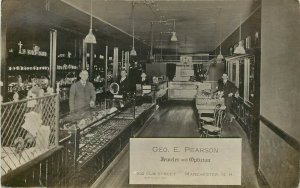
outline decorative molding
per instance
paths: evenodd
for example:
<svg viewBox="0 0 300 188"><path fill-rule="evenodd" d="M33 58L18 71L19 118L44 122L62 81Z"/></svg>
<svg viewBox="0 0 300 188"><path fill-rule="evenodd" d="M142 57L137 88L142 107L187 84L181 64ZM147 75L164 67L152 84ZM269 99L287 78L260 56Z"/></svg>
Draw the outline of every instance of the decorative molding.
<svg viewBox="0 0 300 188"><path fill-rule="evenodd" d="M263 116L261 114L259 118L262 123L263 123L281 138L296 150L300 152L300 142L281 129L269 120Z"/></svg>
<svg viewBox="0 0 300 188"><path fill-rule="evenodd" d="M271 187L264 174L261 170L262 169L258 169L257 172L258 182L261 187L263 187L267 188Z"/></svg>

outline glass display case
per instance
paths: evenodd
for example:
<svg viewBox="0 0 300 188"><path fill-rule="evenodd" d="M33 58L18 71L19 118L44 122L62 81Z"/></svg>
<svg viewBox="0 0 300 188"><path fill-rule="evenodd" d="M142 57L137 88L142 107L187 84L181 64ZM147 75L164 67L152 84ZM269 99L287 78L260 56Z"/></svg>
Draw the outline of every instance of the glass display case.
<svg viewBox="0 0 300 188"><path fill-rule="evenodd" d="M245 76L245 66L244 59L241 59L239 62L238 67L239 65L239 71L240 69L238 76L239 77L238 81L239 79L238 84L238 88L239 96L243 98L244 98L245 84L246 81Z"/></svg>
<svg viewBox="0 0 300 188"><path fill-rule="evenodd" d="M236 62L234 62L231 64L232 68L230 72L231 72L230 77L232 82L236 84L237 87L236 80L237 82L236 76L237 74L236 73L238 61Z"/></svg>
<svg viewBox="0 0 300 188"><path fill-rule="evenodd" d="M255 90L256 86L255 81L255 60L254 56L246 56L242 57L238 57L227 60L227 72L231 82L235 83L238 88L239 96L244 102L249 103L249 105L253 105L255 102Z"/></svg>
<svg viewBox="0 0 300 188"><path fill-rule="evenodd" d="M255 84L255 63L254 59L249 59L249 82L248 80L249 86L249 90L248 88L249 96L249 102L251 102L253 104L255 101L255 91L256 93L255 89L256 85Z"/></svg>
<svg viewBox="0 0 300 188"><path fill-rule="evenodd" d="M155 110L155 104L150 103L146 103L136 106L135 100L131 99L126 101L121 101L118 99L106 99L94 108L82 109L73 113L68 113L62 116L60 120L60 129L71 134L68 144L70 165L74 165L76 170L72 178L74 184L82 186L90 185L93 181L110 163L124 147L129 142L129 138L136 134L141 128L145 122ZM120 103L125 104L121 108L119 103Z"/></svg>
<svg viewBox="0 0 300 188"><path fill-rule="evenodd" d="M255 72L257 69L255 61L255 56L251 55L247 55L243 56L239 56L230 58L227 59L227 72L231 81L238 87L239 97L233 99L233 112L237 118L236 118L243 128L251 142L252 142L255 118L256 117L255 110L257 107L257 98L255 98L256 89L259 89L257 83L257 79L255 76Z"/></svg>
<svg viewBox="0 0 300 188"><path fill-rule="evenodd" d="M159 98L160 98L167 94L168 88L168 82L164 81L162 82L157 85L156 92L156 96L154 97Z"/></svg>

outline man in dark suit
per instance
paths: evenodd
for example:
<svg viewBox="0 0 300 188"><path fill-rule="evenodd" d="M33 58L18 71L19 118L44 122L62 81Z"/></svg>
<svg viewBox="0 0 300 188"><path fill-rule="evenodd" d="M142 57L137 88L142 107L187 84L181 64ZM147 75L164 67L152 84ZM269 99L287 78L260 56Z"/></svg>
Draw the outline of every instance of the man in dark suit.
<svg viewBox="0 0 300 188"><path fill-rule="evenodd" d="M148 85L149 83L149 79L148 81L147 77L145 73L142 73L140 79L138 83L142 85Z"/></svg>
<svg viewBox="0 0 300 188"><path fill-rule="evenodd" d="M119 87L119 94L122 95L124 96L122 97L126 97L127 93L129 90L129 82L127 76L127 71L124 69L122 69L121 72L121 77L118 81Z"/></svg>
<svg viewBox="0 0 300 188"><path fill-rule="evenodd" d="M218 82L218 91L223 92L223 95L226 108L226 112L228 119L229 117L231 122L234 118L235 117L231 114L230 113L232 106L233 97L237 91L237 88L234 83L233 83L228 80L228 76L227 74L223 74L222 77L222 81Z"/></svg>
<svg viewBox="0 0 300 188"><path fill-rule="evenodd" d="M72 85L70 89L69 100L69 104L70 110L71 112L77 110L81 108L90 107L94 107L95 105L96 95L94 85L90 82L87 81L88 77L89 76L87 71L86 70L82 70L79 75L80 79L81 80L73 84Z"/></svg>

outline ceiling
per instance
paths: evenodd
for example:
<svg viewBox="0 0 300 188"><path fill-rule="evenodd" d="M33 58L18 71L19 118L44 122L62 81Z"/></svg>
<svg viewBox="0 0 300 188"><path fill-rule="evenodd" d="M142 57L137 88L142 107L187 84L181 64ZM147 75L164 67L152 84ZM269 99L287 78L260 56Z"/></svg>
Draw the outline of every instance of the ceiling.
<svg viewBox="0 0 300 188"><path fill-rule="evenodd" d="M171 34L161 34L161 32L168 32L173 31L173 21L171 20L163 24L156 22L153 24L154 48L170 49L179 53L207 53L212 51L235 30L239 27L240 19L242 22L249 17L255 8L258 0L167 0L162 1L148 0L136 0L134 3L134 11L132 11L132 1L126 0L92 0L93 17L128 35L132 36L132 18L134 18L135 28L135 38L151 46L151 21L156 21L174 19L176 20L175 29L179 42L170 42ZM90 1L84 0L60 0L65 3L87 14L90 14ZM96 26L92 29L102 30Z"/></svg>

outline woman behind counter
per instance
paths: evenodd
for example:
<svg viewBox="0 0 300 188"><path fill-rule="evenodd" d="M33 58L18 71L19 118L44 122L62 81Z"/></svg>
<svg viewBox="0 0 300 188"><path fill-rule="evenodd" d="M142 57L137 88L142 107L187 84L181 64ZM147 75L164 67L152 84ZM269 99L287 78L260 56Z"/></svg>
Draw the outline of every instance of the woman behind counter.
<svg viewBox="0 0 300 188"><path fill-rule="evenodd" d="M70 89L69 101L69 105L70 109L71 112L77 110L81 108L89 107L93 107L95 106L96 94L94 86L91 82L87 81L88 77L89 76L87 71L86 70L82 70L79 75L80 79L79 81L73 84L72 85Z"/></svg>

